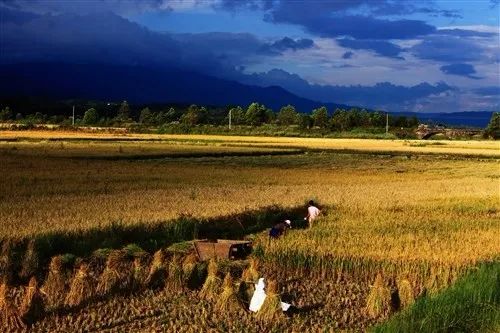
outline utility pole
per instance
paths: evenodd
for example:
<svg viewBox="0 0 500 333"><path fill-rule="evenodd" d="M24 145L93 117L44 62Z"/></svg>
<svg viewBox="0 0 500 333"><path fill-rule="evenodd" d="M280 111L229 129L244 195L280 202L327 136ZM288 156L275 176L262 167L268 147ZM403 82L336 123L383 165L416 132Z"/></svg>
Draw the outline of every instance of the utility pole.
<svg viewBox="0 0 500 333"><path fill-rule="evenodd" d="M389 127L389 123L388 118L389 120L388 116L388 112L386 112L386 136L388 133Z"/></svg>
<svg viewBox="0 0 500 333"><path fill-rule="evenodd" d="M73 104L72 113L72 126L76 125L75 124L75 107Z"/></svg>
<svg viewBox="0 0 500 333"><path fill-rule="evenodd" d="M229 130L231 130L231 122L232 118L231 120L232 116L232 109L230 109L229 112Z"/></svg>

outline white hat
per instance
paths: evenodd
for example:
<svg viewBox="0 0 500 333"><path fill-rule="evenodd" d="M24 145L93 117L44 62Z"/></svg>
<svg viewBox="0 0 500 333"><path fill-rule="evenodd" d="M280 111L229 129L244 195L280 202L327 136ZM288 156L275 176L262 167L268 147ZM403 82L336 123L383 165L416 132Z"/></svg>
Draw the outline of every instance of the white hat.
<svg viewBox="0 0 500 333"><path fill-rule="evenodd" d="M285 224L286 223L289 225L291 225L291 221L289 220L285 220Z"/></svg>

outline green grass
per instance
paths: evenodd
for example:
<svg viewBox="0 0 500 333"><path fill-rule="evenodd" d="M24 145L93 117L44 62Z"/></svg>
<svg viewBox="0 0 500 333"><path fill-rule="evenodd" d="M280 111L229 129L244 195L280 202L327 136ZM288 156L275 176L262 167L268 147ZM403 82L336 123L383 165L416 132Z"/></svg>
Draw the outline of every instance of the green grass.
<svg viewBox="0 0 500 333"><path fill-rule="evenodd" d="M478 270L464 277L451 287L435 296L426 296L416 301L414 305L396 315L386 322L374 328L373 332L377 333L394 332L500 332L500 262L482 265Z"/></svg>

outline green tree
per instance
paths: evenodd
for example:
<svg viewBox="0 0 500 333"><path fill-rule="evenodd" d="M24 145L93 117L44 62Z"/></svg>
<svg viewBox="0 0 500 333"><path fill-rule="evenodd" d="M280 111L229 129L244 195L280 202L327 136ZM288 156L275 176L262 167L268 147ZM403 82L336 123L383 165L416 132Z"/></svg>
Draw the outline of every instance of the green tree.
<svg viewBox="0 0 500 333"><path fill-rule="evenodd" d="M200 108L196 105L192 104L194 105L189 106L185 113L181 116L180 121L183 125L193 126L197 125L200 121Z"/></svg>
<svg viewBox="0 0 500 333"><path fill-rule="evenodd" d="M349 129L350 127L350 121L349 112L344 109L336 109L333 114L331 120L331 124L333 129L340 131L345 131Z"/></svg>
<svg viewBox="0 0 500 333"><path fill-rule="evenodd" d="M118 110L116 119L119 121L129 121L130 119L130 108L127 102L128 101L123 101L120 106L119 110Z"/></svg>
<svg viewBox="0 0 500 333"><path fill-rule="evenodd" d="M266 109L264 105L260 105L259 103L254 102L249 105L245 114L245 122L249 125L256 126L260 125L266 121L268 117L266 113Z"/></svg>
<svg viewBox="0 0 500 333"><path fill-rule="evenodd" d="M232 124L236 125L240 125L244 123L245 121L245 113L243 109L239 106L238 106L230 109L231 115L231 120Z"/></svg>
<svg viewBox="0 0 500 333"><path fill-rule="evenodd" d="M84 113L83 122L86 125L92 125L97 123L98 119L98 113L96 109L92 108L90 108Z"/></svg>
<svg viewBox="0 0 500 333"><path fill-rule="evenodd" d="M2 121L11 120L13 115L13 114L9 107L8 106L4 108L0 111L0 120Z"/></svg>
<svg viewBox="0 0 500 333"><path fill-rule="evenodd" d="M290 105L288 105L281 108L277 116L277 121L278 119L279 124L287 126L295 124L299 123L298 122L298 114L294 106Z"/></svg>
<svg viewBox="0 0 500 333"><path fill-rule="evenodd" d="M323 106L321 107L313 110L312 114L311 118L312 117L314 125L318 127L323 128L327 127L328 123L328 112L327 107Z"/></svg>
<svg viewBox="0 0 500 333"><path fill-rule="evenodd" d="M155 121L155 116L148 107L146 107L142 109L140 113L139 120L140 123L146 125L153 125Z"/></svg>
<svg viewBox="0 0 500 333"><path fill-rule="evenodd" d="M307 114L302 114L302 112L299 116L299 125L300 129L309 129L313 126L314 122L314 121L311 115Z"/></svg>
<svg viewBox="0 0 500 333"><path fill-rule="evenodd" d="M499 139L500 137L500 112L494 112L487 127L485 131L485 136L491 137L495 139Z"/></svg>

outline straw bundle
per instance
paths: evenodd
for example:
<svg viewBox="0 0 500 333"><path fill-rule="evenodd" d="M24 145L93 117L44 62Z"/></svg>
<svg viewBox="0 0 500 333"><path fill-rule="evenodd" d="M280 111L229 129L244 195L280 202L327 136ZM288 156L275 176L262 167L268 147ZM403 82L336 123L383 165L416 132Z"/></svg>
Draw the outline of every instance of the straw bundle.
<svg viewBox="0 0 500 333"><path fill-rule="evenodd" d="M51 259L49 267L49 271L41 290L46 296L47 306L54 307L61 305L64 301L64 297L66 290L66 278L64 272L64 264L61 256L56 256Z"/></svg>
<svg viewBox="0 0 500 333"><path fill-rule="evenodd" d="M278 286L275 280L269 280L267 285L266 292L266 297L260 309L257 313L257 317L261 320L267 321L271 321L280 319L284 317L281 305L281 299L278 292Z"/></svg>
<svg viewBox="0 0 500 333"><path fill-rule="evenodd" d="M176 254L169 263L168 266L168 277L166 286L170 289L176 290L182 288L183 284L183 268L181 262L180 256Z"/></svg>
<svg viewBox="0 0 500 333"><path fill-rule="evenodd" d="M0 284L0 326L5 327L11 330L20 330L25 326L21 319L18 309L14 306L13 302L9 294L8 285L5 277Z"/></svg>
<svg viewBox="0 0 500 333"><path fill-rule="evenodd" d="M225 277L223 281L222 288L222 292L216 304L216 309L221 310L219 311L237 310L240 306L237 295L235 291L232 277L230 273L228 272Z"/></svg>
<svg viewBox="0 0 500 333"><path fill-rule="evenodd" d="M39 262L38 254L36 248L36 244L34 240L30 240L27 247L25 255L22 262L21 269L19 276L25 279L36 274Z"/></svg>
<svg viewBox="0 0 500 333"><path fill-rule="evenodd" d="M41 318L45 311L45 306L44 301L40 292L36 278L32 277L29 282L28 287L24 296L20 310L22 321L28 325L33 324L37 319Z"/></svg>
<svg viewBox="0 0 500 333"><path fill-rule="evenodd" d="M411 282L407 279L402 279L397 281L398 297L399 295L400 304L401 308L404 308L414 303L415 300L414 295L413 288Z"/></svg>
<svg viewBox="0 0 500 333"><path fill-rule="evenodd" d="M148 256L144 255L140 255L140 256L135 257L133 264L133 284L134 288L138 289L143 287L146 283L146 280L148 276Z"/></svg>
<svg viewBox="0 0 500 333"><path fill-rule="evenodd" d="M95 282L90 274L88 266L86 263L82 263L79 268L74 277L71 283L70 288L65 300L65 304L69 306L77 306L88 300L93 297L94 293Z"/></svg>
<svg viewBox="0 0 500 333"><path fill-rule="evenodd" d="M156 288L163 287L166 279L167 273L165 265L165 255L161 249L154 254L149 273L146 279L146 285L152 288Z"/></svg>
<svg viewBox="0 0 500 333"><path fill-rule="evenodd" d="M255 283L257 282L259 278L258 267L258 263L257 259L251 257L249 265L243 272L242 275L242 281L247 282Z"/></svg>
<svg viewBox="0 0 500 333"><path fill-rule="evenodd" d="M110 252L110 253L107 259L105 268L99 279L97 287L97 292L101 297L111 292L118 290L125 289L131 285L133 277L132 266L130 261L125 251L118 250Z"/></svg>
<svg viewBox="0 0 500 333"><path fill-rule="evenodd" d="M211 259L208 265L208 274L204 284L200 292L200 296L208 300L213 300L220 291L221 285L221 279L217 276L218 268L217 260Z"/></svg>
<svg viewBox="0 0 500 333"><path fill-rule="evenodd" d="M369 316L373 318L386 315L390 312L391 308L391 292L389 288L385 285L382 275L378 274L367 298L366 310Z"/></svg>

